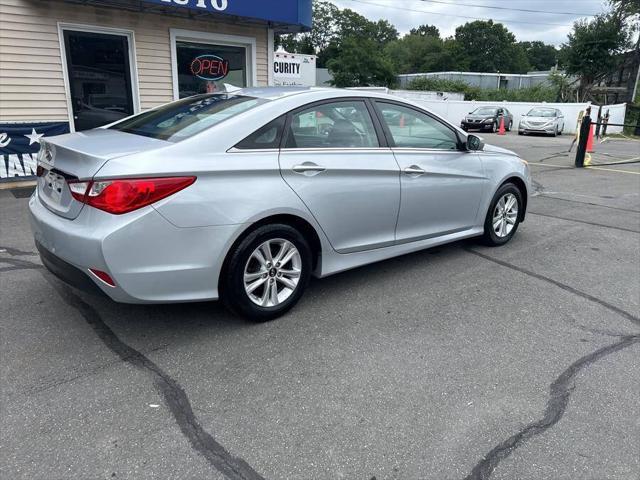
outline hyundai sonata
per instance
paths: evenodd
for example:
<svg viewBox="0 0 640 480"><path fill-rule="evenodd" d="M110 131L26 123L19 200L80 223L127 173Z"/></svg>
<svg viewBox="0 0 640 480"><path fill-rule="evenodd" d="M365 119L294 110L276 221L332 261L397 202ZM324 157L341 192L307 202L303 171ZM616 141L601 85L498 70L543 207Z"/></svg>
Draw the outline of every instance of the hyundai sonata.
<svg viewBox="0 0 640 480"><path fill-rule="evenodd" d="M488 245L502 245L512 238L525 216L530 188L528 164L510 151L487 145L416 104L391 96L365 91L297 88L264 88L195 96L164 105L98 129L49 138L42 142L38 158L38 186L29 203L35 241L45 266L68 283L104 292L115 301L131 303L183 302L221 299L232 311L255 320L268 320L283 314L299 300L311 276L323 277L358 266L464 238L481 236Z"/></svg>

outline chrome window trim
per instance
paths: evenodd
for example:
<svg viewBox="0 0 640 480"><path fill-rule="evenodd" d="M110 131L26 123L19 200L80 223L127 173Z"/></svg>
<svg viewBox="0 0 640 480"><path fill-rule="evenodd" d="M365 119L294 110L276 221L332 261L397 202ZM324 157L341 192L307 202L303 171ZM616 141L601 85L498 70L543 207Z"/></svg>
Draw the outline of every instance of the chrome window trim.
<svg viewBox="0 0 640 480"><path fill-rule="evenodd" d="M319 147L307 148L302 147L298 148L284 148L280 149L281 153L293 152L297 153L320 152L360 152L367 153L365 152L374 153L385 152L389 153L393 150L389 147L345 147L343 148L339 147L335 147L325 148Z"/></svg>
<svg viewBox="0 0 640 480"><path fill-rule="evenodd" d="M459 155L466 152L456 149L455 150L449 149L422 148L414 147L391 147L391 150L401 152L414 152L419 153L423 152L427 153L431 152L438 153L450 153Z"/></svg>
<svg viewBox="0 0 640 480"><path fill-rule="evenodd" d="M255 149L240 149L234 146L234 147L229 148L226 152L227 153L262 153L277 152L280 150L277 148Z"/></svg>

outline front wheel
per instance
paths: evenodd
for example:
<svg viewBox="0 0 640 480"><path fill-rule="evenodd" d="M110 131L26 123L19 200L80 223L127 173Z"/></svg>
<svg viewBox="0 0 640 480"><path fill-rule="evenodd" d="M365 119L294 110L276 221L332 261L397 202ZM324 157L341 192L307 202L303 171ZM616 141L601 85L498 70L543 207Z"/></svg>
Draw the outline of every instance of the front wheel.
<svg viewBox="0 0 640 480"><path fill-rule="evenodd" d="M507 130L508 131L510 132L512 129L513 123L511 120L508 125Z"/></svg>
<svg viewBox="0 0 640 480"><path fill-rule="evenodd" d="M483 243L489 246L498 246L506 244L515 235L521 219L521 214L523 206L522 193L513 183L507 183L498 189L492 200L486 217L484 226Z"/></svg>
<svg viewBox="0 0 640 480"><path fill-rule="evenodd" d="M275 319L290 310L300 299L309 281L312 265L312 254L308 243L302 234L291 226L282 224L263 225L247 235L231 252L220 280L222 302L234 313L249 319L260 322Z"/></svg>
<svg viewBox="0 0 640 480"><path fill-rule="evenodd" d="M492 133L496 133L498 127L496 122L494 120L494 122L491 127L491 131Z"/></svg>

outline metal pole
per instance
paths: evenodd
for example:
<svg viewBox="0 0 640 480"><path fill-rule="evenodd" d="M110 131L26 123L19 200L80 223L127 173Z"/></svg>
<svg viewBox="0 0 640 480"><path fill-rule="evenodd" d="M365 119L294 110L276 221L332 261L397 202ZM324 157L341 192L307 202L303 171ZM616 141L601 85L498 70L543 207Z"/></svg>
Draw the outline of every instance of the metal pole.
<svg viewBox="0 0 640 480"><path fill-rule="evenodd" d="M591 126L591 119L588 114L583 117L580 129L580 133L578 146L575 159L575 168L583 168L587 147L587 143L590 130Z"/></svg>

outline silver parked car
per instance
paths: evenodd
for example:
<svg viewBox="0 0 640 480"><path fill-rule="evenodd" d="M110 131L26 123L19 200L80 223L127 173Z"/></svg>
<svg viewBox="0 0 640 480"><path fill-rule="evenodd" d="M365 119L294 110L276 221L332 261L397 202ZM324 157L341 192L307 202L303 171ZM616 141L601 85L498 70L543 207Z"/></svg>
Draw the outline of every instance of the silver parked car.
<svg viewBox="0 0 640 480"><path fill-rule="evenodd" d="M519 135L531 133L540 133L549 134L554 136L561 135L564 129L564 117L561 111L555 108L541 107L532 108L526 115L523 115L520 121L518 131Z"/></svg>
<svg viewBox="0 0 640 480"><path fill-rule="evenodd" d="M283 314L299 300L311 276L323 277L355 267L464 238L481 236L488 245L502 245L512 238L525 215L530 188L530 175L527 163L508 150L489 146L417 105L391 96L363 91L297 88L265 88L196 96L180 100L95 130L53 137L43 141L38 160L38 186L30 201L32 229L44 265L69 283L99 290L118 302L139 303L178 302L221 299L234 312L256 320L268 320Z"/></svg>

